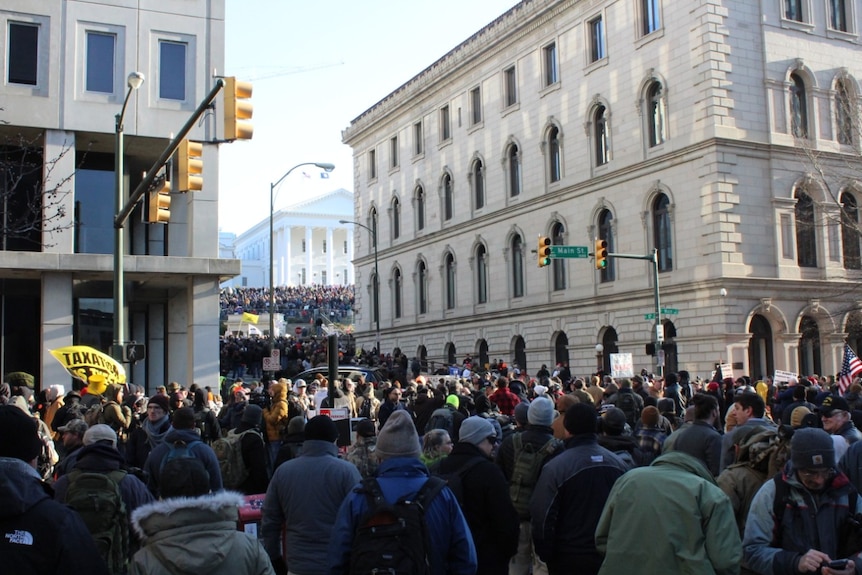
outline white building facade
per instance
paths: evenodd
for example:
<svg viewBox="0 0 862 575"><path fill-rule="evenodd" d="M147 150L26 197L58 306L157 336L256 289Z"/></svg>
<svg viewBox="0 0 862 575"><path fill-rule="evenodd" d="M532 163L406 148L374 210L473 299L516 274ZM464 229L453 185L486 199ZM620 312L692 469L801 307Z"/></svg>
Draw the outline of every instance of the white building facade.
<svg viewBox="0 0 862 575"><path fill-rule="evenodd" d="M69 374L52 357L49 350L75 344L90 345L107 353L113 339L113 254L115 202L115 117L119 117L127 90L127 76L134 71L142 72L146 81L130 96L124 117L125 149L122 178L127 196L168 146L170 134L178 132L216 83L212 70L224 73L224 4L223 0L155 1L136 3L101 0L8 0L0 9L0 49L5 66L0 95L4 124L0 129L4 141L4 201L0 278L2 339L1 372L21 370L36 374L38 384L65 383L71 389ZM124 250L126 339L146 344L147 358L127 368L128 380L152 389L169 381L217 386L219 373L219 282L240 272L239 261L218 257L218 146L222 130L222 96L215 101L216 110L193 128L188 138L203 142L203 188L200 192L172 195L170 224L143 224L143 197L126 224ZM28 214L36 216L37 226L25 225Z"/></svg>
<svg viewBox="0 0 862 575"><path fill-rule="evenodd" d="M669 0L524 0L351 122L342 139L354 149L356 220L378 230L381 348L450 363L472 356L484 364L502 358L534 373L541 365L567 361L578 375L610 368L610 354L632 353L635 370L660 368L647 349L654 340L654 285L651 263L611 256L607 270L597 271L590 259L556 259L537 270L536 237L547 236L557 245L593 247L595 239L607 240L611 254L657 255L662 331L665 368L708 377L715 364L732 364L735 374L762 378L778 370L835 375L840 369L845 339L858 351L860 342L860 164L859 111L862 18L858 3L840 0L794 1L691 0L683 6ZM375 339L374 251L366 235L357 231L357 344L371 349Z"/></svg>

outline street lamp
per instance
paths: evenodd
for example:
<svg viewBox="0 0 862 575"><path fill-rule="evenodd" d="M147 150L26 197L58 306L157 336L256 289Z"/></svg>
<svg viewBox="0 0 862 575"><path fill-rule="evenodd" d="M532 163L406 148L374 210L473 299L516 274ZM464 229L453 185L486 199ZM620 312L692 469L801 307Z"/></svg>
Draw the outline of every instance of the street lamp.
<svg viewBox="0 0 862 575"><path fill-rule="evenodd" d="M374 274L375 278L374 285L374 304L376 331L376 343L377 355L380 356L380 323L379 300L379 284L378 261L378 251L376 230L359 222L346 220L338 220L341 225L349 224L353 224L368 230L371 235L374 251Z"/></svg>
<svg viewBox="0 0 862 575"><path fill-rule="evenodd" d="M275 188L297 168L302 166L313 165L327 172L332 172L335 168L334 164L317 162L303 162L292 167L289 170L270 186L270 207L269 230L269 290L270 294L269 303L269 321L270 341L274 342L275 334L274 330L275 326L274 310L275 306L274 285L274 206Z"/></svg>
<svg viewBox="0 0 862 575"><path fill-rule="evenodd" d="M115 226L113 305L114 334L113 357L119 362L123 361L123 350L126 340L124 289L124 226ZM142 73L136 71L129 74L127 81L128 87L120 113L115 116L115 209L114 213L119 214L125 203L125 195L123 174L124 166L124 154L123 121L126 109L132 93L140 87L145 79Z"/></svg>

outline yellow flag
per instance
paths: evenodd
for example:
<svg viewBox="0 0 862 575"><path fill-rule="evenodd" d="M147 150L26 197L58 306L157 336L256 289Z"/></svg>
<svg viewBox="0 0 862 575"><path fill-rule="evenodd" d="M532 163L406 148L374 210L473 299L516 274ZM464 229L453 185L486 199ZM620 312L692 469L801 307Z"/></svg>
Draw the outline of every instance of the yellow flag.
<svg viewBox="0 0 862 575"><path fill-rule="evenodd" d="M91 375L102 374L105 378L106 383L126 383L126 374L123 365L107 355L91 347L78 345L65 347L51 350L51 354L63 365L72 376L86 383Z"/></svg>
<svg viewBox="0 0 862 575"><path fill-rule="evenodd" d="M249 322L254 324L258 324L259 315L252 314L247 312L244 312L242 316L242 321L245 322Z"/></svg>

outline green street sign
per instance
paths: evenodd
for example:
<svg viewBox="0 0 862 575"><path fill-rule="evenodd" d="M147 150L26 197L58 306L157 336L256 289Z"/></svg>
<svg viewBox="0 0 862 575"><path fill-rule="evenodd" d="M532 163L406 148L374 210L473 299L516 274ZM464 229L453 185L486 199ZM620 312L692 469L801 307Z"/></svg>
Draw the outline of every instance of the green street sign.
<svg viewBox="0 0 862 575"><path fill-rule="evenodd" d="M654 320L655 318L655 313L649 313L644 315L644 319L647 320Z"/></svg>
<svg viewBox="0 0 862 575"><path fill-rule="evenodd" d="M677 315L679 312L679 310L675 308L661 308L661 313L667 315Z"/></svg>
<svg viewBox="0 0 862 575"><path fill-rule="evenodd" d="M587 246L551 245L551 258L580 258L584 259L588 258L588 250Z"/></svg>

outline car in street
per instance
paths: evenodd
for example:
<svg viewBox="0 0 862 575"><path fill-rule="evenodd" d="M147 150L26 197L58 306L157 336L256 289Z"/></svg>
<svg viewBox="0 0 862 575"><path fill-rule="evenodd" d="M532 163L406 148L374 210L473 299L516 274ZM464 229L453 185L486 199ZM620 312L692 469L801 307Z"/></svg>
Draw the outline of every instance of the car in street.
<svg viewBox="0 0 862 575"><path fill-rule="evenodd" d="M380 369L364 366L358 366L338 365L338 375L339 379L349 378L355 381L359 380L360 376L364 376L366 382L372 383L376 389L385 378L383 373ZM297 379L301 379L308 383L314 381L317 374L321 374L324 377L329 378L329 371L328 367L316 367L302 372L293 378L294 383Z"/></svg>

